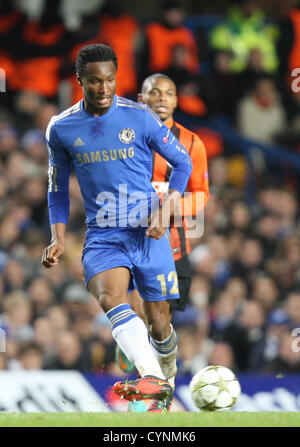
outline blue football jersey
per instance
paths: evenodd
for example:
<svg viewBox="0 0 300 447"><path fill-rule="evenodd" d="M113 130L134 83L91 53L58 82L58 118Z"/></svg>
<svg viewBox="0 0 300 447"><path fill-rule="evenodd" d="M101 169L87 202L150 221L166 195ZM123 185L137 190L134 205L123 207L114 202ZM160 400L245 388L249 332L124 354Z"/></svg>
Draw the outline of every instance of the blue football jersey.
<svg viewBox="0 0 300 447"><path fill-rule="evenodd" d="M85 110L83 100L51 119L46 132L46 137L49 155L49 177L48 200L50 224L60 222L67 223L69 212L68 191L70 174L73 168L78 180L85 205L87 227L92 230L110 227L135 227L160 201L151 183L152 169L152 150L156 151L173 166L170 182L170 189L175 189L183 193L192 170L192 162L186 150L152 110L147 106L115 95L111 108L103 115L98 117L90 114Z"/></svg>

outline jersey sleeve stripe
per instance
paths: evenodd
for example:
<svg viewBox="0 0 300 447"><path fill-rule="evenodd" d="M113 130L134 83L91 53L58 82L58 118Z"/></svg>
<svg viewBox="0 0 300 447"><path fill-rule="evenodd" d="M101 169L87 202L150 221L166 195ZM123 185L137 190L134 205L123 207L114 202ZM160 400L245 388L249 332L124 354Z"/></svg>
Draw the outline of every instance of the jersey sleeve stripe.
<svg viewBox="0 0 300 447"><path fill-rule="evenodd" d="M53 124L54 124L58 121L70 115L78 112L79 110L80 112L80 103L78 103L76 104L70 108L58 115L53 116L50 121L46 131L46 137L49 142L50 132L51 128Z"/></svg>
<svg viewBox="0 0 300 447"><path fill-rule="evenodd" d="M153 117L160 127L164 126L163 125L163 124L157 114L150 109L150 111L148 108L147 110L150 114Z"/></svg>
<svg viewBox="0 0 300 447"><path fill-rule="evenodd" d="M117 103L117 106L124 107L134 108L142 110L144 110L144 108L138 105L129 104L121 103Z"/></svg>
<svg viewBox="0 0 300 447"><path fill-rule="evenodd" d="M48 171L48 179L49 177L48 190L50 192L56 192L58 191L57 182L57 168L51 165L50 164Z"/></svg>
<svg viewBox="0 0 300 447"><path fill-rule="evenodd" d="M191 140L191 144L188 152L189 152L190 155L193 148L194 144L194 140L195 140L194 136L192 133Z"/></svg>

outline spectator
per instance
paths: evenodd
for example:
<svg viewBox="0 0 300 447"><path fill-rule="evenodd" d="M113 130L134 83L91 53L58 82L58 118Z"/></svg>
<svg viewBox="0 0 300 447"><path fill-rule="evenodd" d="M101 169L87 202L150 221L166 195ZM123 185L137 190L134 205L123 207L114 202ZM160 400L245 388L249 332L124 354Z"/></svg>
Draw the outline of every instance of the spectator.
<svg viewBox="0 0 300 447"><path fill-rule="evenodd" d="M35 316L42 316L54 301L54 297L53 292L49 284L46 279L42 278L33 279L29 285L27 293L32 303L34 311Z"/></svg>
<svg viewBox="0 0 300 447"><path fill-rule="evenodd" d="M38 94L37 92L27 91L19 91L15 94L14 107L15 118L17 125L18 129L23 133L35 126L35 117L40 109L44 103L44 99L42 95Z"/></svg>
<svg viewBox="0 0 300 447"><path fill-rule="evenodd" d="M232 370L235 371L236 368L234 358L234 354L232 348L229 343L218 342L214 343L212 351L208 359L208 361L209 365L222 366L223 366Z"/></svg>
<svg viewBox="0 0 300 447"><path fill-rule="evenodd" d="M63 302L71 317L76 317L80 312L85 313L85 309L90 300L95 300L87 291L82 284L77 284L75 283L70 285L65 289L63 297Z"/></svg>
<svg viewBox="0 0 300 447"><path fill-rule="evenodd" d="M277 246L274 257L270 259L268 265L268 269L272 275L276 278L280 287L284 290L289 291L298 286L299 282L299 276L300 272L299 270L300 248L300 239L298 235L293 233L289 236L285 237L280 240Z"/></svg>
<svg viewBox="0 0 300 447"><path fill-rule="evenodd" d="M11 370L16 370L20 369L20 363L18 359L21 347L22 344L14 337L7 336L6 339L6 350L4 356L5 354L6 364L6 369Z"/></svg>
<svg viewBox="0 0 300 447"><path fill-rule="evenodd" d="M16 8L14 3L5 0L1 2L0 9L0 47L1 67L5 69L7 85L8 90L11 91L11 80L17 75L16 71L17 69L15 59L15 47L14 42L16 42L19 35L22 24L24 20L24 15L19 8ZM11 99L11 95L2 95L2 101L8 104L8 98Z"/></svg>
<svg viewBox="0 0 300 447"><path fill-rule="evenodd" d="M118 56L117 95L135 98L138 91L137 66L137 54L140 43L140 34L139 25L135 17L127 13L123 1L117 0L108 0L99 18L100 27L100 31L97 37L98 42L104 42L111 46Z"/></svg>
<svg viewBox="0 0 300 447"><path fill-rule="evenodd" d="M11 249L15 242L17 240L21 233L19 228L17 224L10 216L5 216L0 223L0 242L1 248L6 250ZM10 281L14 281L10 276L10 270L15 268L10 264L8 268L8 274L7 287L9 287L9 283Z"/></svg>
<svg viewBox="0 0 300 447"><path fill-rule="evenodd" d="M44 8L40 19L33 20L29 18L23 22L20 36L19 45L15 46L15 57L17 60L16 73L11 80L11 88L15 91L32 91L48 98L56 98L60 81L59 72L62 63L62 56L66 50L66 30L62 23L58 10L59 2L55 2L47 0L44 3ZM43 66L43 70L39 69Z"/></svg>
<svg viewBox="0 0 300 447"><path fill-rule="evenodd" d="M72 74L70 78L70 83L72 91L71 96L71 101L72 105L82 99L82 90L74 76L73 69L77 53L82 46L94 43L104 42L112 47L118 56L118 64L119 70L117 76L117 94L121 96L132 97L134 100L138 90L137 66L139 59L137 55L140 45L140 31L138 22L134 16L129 14L123 4L120 0L110 0L104 3L104 8L101 2L98 7L98 11L94 11L92 15L84 15L82 25L77 31L73 33L71 41L72 42L69 57L72 68Z"/></svg>
<svg viewBox="0 0 300 447"><path fill-rule="evenodd" d="M248 296L248 293L246 284L241 278L237 277L231 277L226 284L225 292L229 295L230 295L232 300L233 300L236 307L237 312L238 311L240 307Z"/></svg>
<svg viewBox="0 0 300 447"><path fill-rule="evenodd" d="M267 313L276 308L278 304L279 296L279 290L274 280L270 277L266 275L261 275L256 278L253 282L252 299L256 300L262 304Z"/></svg>
<svg viewBox="0 0 300 447"><path fill-rule="evenodd" d="M190 30L183 25L185 14L184 7L177 1L163 1L161 8L161 21L150 22L145 28L146 50L144 67L146 67L148 73L143 73L143 79L149 74L157 72L163 72L171 68L173 51L176 46L180 45L186 49L188 54L186 59L185 66L186 70L193 75L199 73L199 64L196 40Z"/></svg>
<svg viewBox="0 0 300 447"><path fill-rule="evenodd" d="M300 356L298 350L293 349L295 338L288 330L281 335L278 355L277 355L273 361L267 362L264 368L265 372L276 374L281 374L283 371L287 373L300 373Z"/></svg>
<svg viewBox="0 0 300 447"><path fill-rule="evenodd" d="M237 201L232 204L232 206L230 212L230 216L229 225L232 230L236 230L244 232L245 234L249 234L250 232L250 228L251 216L250 211L245 202L241 201Z"/></svg>
<svg viewBox="0 0 300 447"><path fill-rule="evenodd" d="M115 350L115 344L111 339L107 345L97 337L93 317L87 313L77 313L73 318L71 326L72 331L79 337L82 345L83 352L89 352L91 357L91 371L99 371L104 370L110 374L116 371L116 366L114 354Z"/></svg>
<svg viewBox="0 0 300 447"><path fill-rule="evenodd" d="M46 186L45 179L37 177L31 176L31 178L26 179L22 185L22 189L20 192L23 200L25 204L29 205L31 210L31 218L32 222L40 226L44 225L45 217Z"/></svg>
<svg viewBox="0 0 300 447"><path fill-rule="evenodd" d="M70 322L69 314L68 313L66 308L61 305L51 305L46 311L46 315L50 320L54 328L54 332L57 333L58 331L67 330L69 326Z"/></svg>
<svg viewBox="0 0 300 447"><path fill-rule="evenodd" d="M219 50L214 51L212 63L211 74L209 77L210 83L210 88L211 100L213 111L213 115L221 115L231 119L233 121L235 115L237 102L241 95L241 88L236 74L232 70L233 52L229 50Z"/></svg>
<svg viewBox="0 0 300 447"><path fill-rule="evenodd" d="M296 219L298 212L298 205L295 193L286 189L286 190L279 188L274 188L265 188L260 191L258 197L259 204L267 211L277 216L279 220L279 224L278 235L283 236L295 231L296 229Z"/></svg>
<svg viewBox="0 0 300 447"><path fill-rule="evenodd" d="M237 106L237 127L240 133L245 137L265 143L274 143L276 134L280 132L284 129L286 121L286 116L285 111L280 101L279 93L274 82L271 78L263 77L256 81L250 93L243 97L239 102Z"/></svg>
<svg viewBox="0 0 300 447"><path fill-rule="evenodd" d="M282 90L289 96L291 89L294 78L292 74L294 69L300 68L299 47L300 43L299 36L299 30L300 12L295 0L289 0L285 2L278 2L278 9L277 13L278 17L279 33L279 37L277 45L277 51L279 63L279 72L282 83Z"/></svg>
<svg viewBox="0 0 300 447"><path fill-rule="evenodd" d="M21 350L19 356L20 366L25 370L41 370L43 366L43 355L42 351L40 347L34 343L27 343L29 344L22 345Z"/></svg>
<svg viewBox="0 0 300 447"><path fill-rule="evenodd" d="M287 313L282 309L278 308L270 312L267 320L265 336L257 346L256 345L254 356L256 360L256 364L252 364L253 371L264 371L269 363L274 361L278 357L281 337L287 332L289 325L289 319Z"/></svg>
<svg viewBox="0 0 300 447"><path fill-rule="evenodd" d="M56 269L43 269L43 275L50 283L51 287L53 290L56 298L59 302L63 302L63 294L66 287L71 283L72 279L70 272L67 268L66 264L62 264L58 265Z"/></svg>
<svg viewBox="0 0 300 447"><path fill-rule="evenodd" d="M55 344L56 348L56 355L52 362L48 368L51 369L67 370L92 371L92 365L91 356L89 351L84 351L79 338L76 334L71 331L68 330L57 333Z"/></svg>
<svg viewBox="0 0 300 447"><path fill-rule="evenodd" d="M281 229L281 224L279 216L273 212L264 211L266 212L262 213L254 223L253 232L259 239L262 244L265 255L268 259L272 258L275 254L276 247L278 243L278 239L280 235Z"/></svg>
<svg viewBox="0 0 300 447"><path fill-rule="evenodd" d="M245 240L245 236L243 232L235 230L228 232L228 257L229 257L232 268L234 267L234 263L237 258L239 257L240 253L240 248ZM232 271L233 276L234 275L234 271ZM243 279L242 280L244 283Z"/></svg>
<svg viewBox="0 0 300 447"><path fill-rule="evenodd" d="M6 296L3 305L3 309L8 319L8 329L7 327L8 336L14 338L20 342L30 341L33 337L33 332L31 324L32 314L32 305L23 292L19 291L20 292L14 291L14 292Z"/></svg>
<svg viewBox="0 0 300 447"><path fill-rule="evenodd" d="M210 98L208 92L209 85L208 84L205 77L198 74L193 74L187 69L189 53L186 47L182 45L176 45L173 49L171 62L169 68L163 72L173 80L177 88L178 107L179 111L187 115L202 117L207 117L210 111L209 110L210 105L209 102Z"/></svg>
<svg viewBox="0 0 300 447"><path fill-rule="evenodd" d="M183 374L188 373L192 375L196 374L200 369L208 365L208 356L210 355L212 348L212 342L206 338L201 341L201 344L197 338L197 331L195 327L184 327L180 329L177 329L178 339L178 371Z"/></svg>
<svg viewBox="0 0 300 447"><path fill-rule="evenodd" d="M258 8L258 2L255 0L239 0L230 8L224 21L218 24L211 30L210 41L211 45L214 50L225 50L233 52L233 58L231 66L232 71L239 72L247 68L250 52L255 49L261 51L263 58L263 67L265 71L272 73L277 69L278 63L276 51L276 42L278 34L277 26L266 22L266 18L262 10Z"/></svg>
<svg viewBox="0 0 300 447"><path fill-rule="evenodd" d="M257 346L261 343L264 338L265 312L261 304L256 301L251 300L249 301L245 301L239 312L238 317L217 334L219 340L224 341L232 346L235 358L236 368L240 371L250 370L257 367L257 359L256 354Z"/></svg>
<svg viewBox="0 0 300 447"><path fill-rule="evenodd" d="M6 174L8 183L9 193L17 193L23 181L31 175L34 168L30 159L26 157L26 155L19 152L15 152L10 154L5 165Z"/></svg>
<svg viewBox="0 0 300 447"><path fill-rule="evenodd" d="M241 250L238 255L237 259L233 260L232 267L232 274L240 277L245 280L248 287L260 272L264 270L264 261L263 252L261 244L258 239L254 238L246 238L242 243Z"/></svg>
<svg viewBox="0 0 300 447"><path fill-rule="evenodd" d="M1 162L6 163L10 155L18 151L20 146L17 131L13 124L9 122L4 122L1 127L0 142L0 158Z"/></svg>
<svg viewBox="0 0 300 447"><path fill-rule="evenodd" d="M213 192L215 192L215 194L219 193L221 194L224 188L228 186L228 164L226 159L222 157L217 157L210 163L209 170L209 174L210 180L212 187Z"/></svg>
<svg viewBox="0 0 300 447"><path fill-rule="evenodd" d="M39 316L33 323L34 333L34 341L42 351L43 355L43 367L48 368L51 364L55 356L56 350L55 352L56 347L55 342L56 344L56 336L55 327L52 320L48 317Z"/></svg>
<svg viewBox="0 0 300 447"><path fill-rule="evenodd" d="M300 292L298 291L294 291L287 295L285 303L285 310L287 315L287 319L288 317L290 321L290 327L295 328L300 327Z"/></svg>
<svg viewBox="0 0 300 447"><path fill-rule="evenodd" d="M238 74L237 79L238 84L239 82L239 95L242 96L250 90L254 86L258 79L268 75L268 72L266 71L264 66L265 60L263 53L260 48L252 48L249 52L248 62L246 68L242 72Z"/></svg>
<svg viewBox="0 0 300 447"><path fill-rule="evenodd" d="M225 329L231 325L235 318L237 310L237 304L236 300L232 296L232 295L225 291L222 291L217 297L213 305L211 310L212 324L212 333L213 337L223 333Z"/></svg>
<svg viewBox="0 0 300 447"><path fill-rule="evenodd" d="M192 278L192 281L189 294L189 301L196 309L205 310L208 308L210 298L211 290L211 286L209 281L204 275L198 274L199 275L194 274Z"/></svg>
<svg viewBox="0 0 300 447"><path fill-rule="evenodd" d="M246 357L247 361L247 367L250 369L255 369L258 365L256 355L256 348L259 343L264 339L265 331L265 327L266 313L264 308L258 301L250 300L243 307L240 314L239 318L239 322L243 328L247 330L248 354Z"/></svg>
<svg viewBox="0 0 300 447"><path fill-rule="evenodd" d="M24 251L23 256L26 257L26 276L29 278L33 278L34 276L38 276L41 272L40 258L40 254L46 235L42 228L38 227L34 227L29 225L26 230L22 235L22 239L24 246ZM52 282L49 287L54 290Z"/></svg>

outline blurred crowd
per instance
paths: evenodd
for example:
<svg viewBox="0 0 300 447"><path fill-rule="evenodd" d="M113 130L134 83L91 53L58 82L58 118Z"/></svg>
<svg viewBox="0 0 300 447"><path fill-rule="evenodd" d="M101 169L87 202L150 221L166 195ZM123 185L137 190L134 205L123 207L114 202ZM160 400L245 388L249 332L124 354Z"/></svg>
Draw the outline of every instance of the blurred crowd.
<svg viewBox="0 0 300 447"><path fill-rule="evenodd" d="M5 71L5 91L1 88L0 133L0 335L6 334L6 351L0 353L0 369L72 369L122 375L115 362L115 347L108 320L96 301L85 289L82 279L81 252L85 235L85 219L82 199L76 178L72 174L70 182L71 211L63 260L53 269L44 269L40 263L42 252L50 238L47 205L47 150L43 134L51 117L81 98L81 89L74 80L74 64L78 49L87 43L104 42L112 45L119 57L118 94L134 99L145 76L154 72L164 72L176 82L178 89L178 108L181 114L199 122L199 133L206 145L209 163L210 197L204 213L205 226L202 238L191 239L193 276L188 306L184 312L173 312L173 323L178 335L178 368L180 373L194 373L208 364L224 365L236 371L266 372L280 375L286 372L300 372L300 346L295 335L300 327L300 258L299 185L293 169L282 174L281 167L262 166L255 194L255 204L246 201L247 166L242 154L233 153L223 142L221 136L206 129L203 123L221 117L244 136L270 145L279 144L297 153L300 149L300 83L292 73L300 64L300 13L295 2L274 0L234 0L223 13L211 15L211 20L194 22L176 0L163 2L157 11L157 17L143 21L125 12L125 2L88 0L84 2L44 1L37 13L37 2L13 2L3 0L0 5L0 62Z"/></svg>

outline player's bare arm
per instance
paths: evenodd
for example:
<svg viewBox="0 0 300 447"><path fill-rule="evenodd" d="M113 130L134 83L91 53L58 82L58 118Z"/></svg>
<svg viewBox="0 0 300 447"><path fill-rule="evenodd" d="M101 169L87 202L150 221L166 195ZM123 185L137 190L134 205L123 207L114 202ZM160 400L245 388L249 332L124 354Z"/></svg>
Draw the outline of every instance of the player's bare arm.
<svg viewBox="0 0 300 447"><path fill-rule="evenodd" d="M51 268L58 264L60 258L64 252L64 244L66 225L62 223L51 224L51 244L44 249L42 256L41 262L45 268Z"/></svg>

